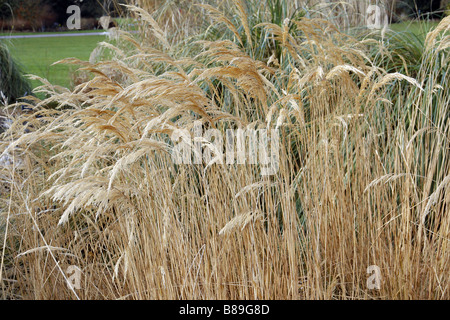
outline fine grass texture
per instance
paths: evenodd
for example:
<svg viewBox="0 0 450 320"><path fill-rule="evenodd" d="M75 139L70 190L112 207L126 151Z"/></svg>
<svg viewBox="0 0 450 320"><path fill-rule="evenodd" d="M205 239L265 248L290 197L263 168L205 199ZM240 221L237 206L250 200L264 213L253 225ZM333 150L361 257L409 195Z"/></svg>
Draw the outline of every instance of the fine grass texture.
<svg viewBox="0 0 450 320"><path fill-rule="evenodd" d="M313 16L288 14L278 21L268 12L258 20L242 0L234 0L226 13L205 4L199 7L207 18L230 31L212 34L202 30L192 36L197 42L190 44L158 21L158 12L151 14L140 7L127 7L142 22L139 36L116 29L116 46L103 42L113 58L94 61L67 59L62 62L80 67L91 76L72 90L54 86L46 81L36 90L49 96L48 100L34 100L32 113L20 115L3 136L0 151L14 160L0 169L5 189L1 199L2 242L0 280L2 298L19 299L449 299L449 288L449 135L449 38L450 18L446 18L426 36L420 66L414 76L386 71L372 46L384 47L384 41L358 40L340 31L332 21ZM262 176L258 165L177 165L171 160L169 136L177 129L192 129L195 120L223 132L230 128L278 128L281 143L279 172L272 176ZM67 286L68 268L74 264L82 271L80 289ZM378 290L368 286L368 267L374 265L380 268L381 282ZM55 110L44 107L51 103L60 105Z"/></svg>

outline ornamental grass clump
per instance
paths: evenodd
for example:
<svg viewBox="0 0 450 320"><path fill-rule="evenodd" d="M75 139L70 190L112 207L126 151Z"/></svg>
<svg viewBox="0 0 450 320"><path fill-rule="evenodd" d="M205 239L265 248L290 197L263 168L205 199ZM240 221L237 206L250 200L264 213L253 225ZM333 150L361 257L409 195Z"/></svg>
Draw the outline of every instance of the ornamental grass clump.
<svg viewBox="0 0 450 320"><path fill-rule="evenodd" d="M158 25L151 13L134 6L127 7L141 22L142 33L136 35L116 29L114 43L99 44L111 52L110 59L86 62L68 58L60 62L74 64L92 76L72 90L56 87L46 81L35 91L47 93L50 98L33 101L33 114L20 115L2 138L0 150L21 159L21 167L13 163L0 169L11 190L2 200L2 218L7 218L9 229L4 233L0 279L3 298L68 299L449 299L448 211L449 151L448 31L450 21L446 18L426 38L426 50L416 77L386 71L370 59L368 44L348 36L327 20L303 17L284 20L281 25L264 20L250 28L248 12L241 1L236 0L232 18L206 5L204 12L231 31L222 37L199 39L188 48L168 41L163 26ZM276 129L279 136L279 163L275 173L263 176L261 163L175 163L173 157L173 134L185 129L191 134L200 122L204 131L214 129L225 137L228 130ZM256 28L281 50L267 56L254 55ZM72 265L80 269L80 288L66 285ZM369 286L367 271L375 266L380 270L381 279L378 287ZM211 141L198 140L202 151L210 149ZM55 109L44 108L51 102L61 106Z"/></svg>

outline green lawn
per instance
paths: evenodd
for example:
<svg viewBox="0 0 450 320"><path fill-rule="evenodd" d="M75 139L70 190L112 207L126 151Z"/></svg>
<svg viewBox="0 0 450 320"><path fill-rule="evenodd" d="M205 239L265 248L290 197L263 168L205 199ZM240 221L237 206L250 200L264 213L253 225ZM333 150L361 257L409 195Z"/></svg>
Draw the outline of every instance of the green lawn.
<svg viewBox="0 0 450 320"><path fill-rule="evenodd" d="M411 32L420 37L425 37L426 35L431 29L436 27L439 23L440 22L434 21L408 21L406 22L396 23L389 26L393 31L398 32L408 31Z"/></svg>
<svg viewBox="0 0 450 320"><path fill-rule="evenodd" d="M81 36L77 37L28 38L24 39L4 39L0 40L8 47L12 55L21 66L23 70L26 74L33 74L47 79L53 84L67 87L71 87L71 72L75 70L75 66L61 65L50 66L55 62L64 58L73 57L83 60L88 60L93 49L97 46L98 42L104 41L107 36ZM41 83L37 81L33 81L31 86L35 87Z"/></svg>
<svg viewBox="0 0 450 320"><path fill-rule="evenodd" d="M95 30L79 30L63 31L57 32L59 31L39 32L18 32L4 31L0 32L0 36L6 36L25 35L37 35L54 34L59 33L57 34L76 33L94 33L105 32L105 30L101 29L97 29Z"/></svg>

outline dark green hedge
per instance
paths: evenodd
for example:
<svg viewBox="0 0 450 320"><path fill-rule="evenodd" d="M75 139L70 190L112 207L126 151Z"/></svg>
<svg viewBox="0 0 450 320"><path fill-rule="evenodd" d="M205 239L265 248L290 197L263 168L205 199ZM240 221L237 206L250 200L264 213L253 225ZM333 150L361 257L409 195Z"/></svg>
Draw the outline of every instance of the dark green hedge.
<svg viewBox="0 0 450 320"><path fill-rule="evenodd" d="M7 48L0 41L0 89L7 98L9 103L14 103L18 99L26 95L31 95L31 86L29 82L23 75L21 70L10 54Z"/></svg>

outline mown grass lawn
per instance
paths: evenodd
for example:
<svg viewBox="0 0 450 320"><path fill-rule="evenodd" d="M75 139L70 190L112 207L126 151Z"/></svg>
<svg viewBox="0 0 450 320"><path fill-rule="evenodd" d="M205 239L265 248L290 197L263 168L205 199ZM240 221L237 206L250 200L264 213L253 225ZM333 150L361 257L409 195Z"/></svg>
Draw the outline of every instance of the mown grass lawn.
<svg viewBox="0 0 450 320"><path fill-rule="evenodd" d="M22 32L6 31L2 31L0 32L0 36L6 36L27 35L37 35L56 34L77 33L95 33L104 32L104 30L102 29L95 29L93 30L78 30L64 31L60 31L36 32Z"/></svg>
<svg viewBox="0 0 450 320"><path fill-rule="evenodd" d="M15 60L19 63L26 74L33 74L48 79L52 84L70 87L72 82L71 72L76 69L74 66L64 65L56 65L52 66L53 63L64 58L73 57L83 60L88 60L91 53L98 43L105 40L106 36L99 36L93 35L91 36L65 37L37 38L11 39L2 39L1 41L6 44ZM33 88L41 84L39 81L32 81Z"/></svg>
<svg viewBox="0 0 450 320"><path fill-rule="evenodd" d="M431 29L436 27L439 23L439 21L408 21L399 23L391 24L389 28L396 32L402 32L406 31L414 33L417 36L421 37L425 37L426 35Z"/></svg>

